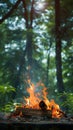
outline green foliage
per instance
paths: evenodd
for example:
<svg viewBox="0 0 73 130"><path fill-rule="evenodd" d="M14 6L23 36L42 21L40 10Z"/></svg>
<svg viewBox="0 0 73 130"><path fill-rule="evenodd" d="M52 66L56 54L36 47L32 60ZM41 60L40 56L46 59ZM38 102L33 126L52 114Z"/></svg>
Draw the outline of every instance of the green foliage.
<svg viewBox="0 0 73 130"><path fill-rule="evenodd" d="M5 108L9 108L8 107L7 103L8 105L8 101L9 103L12 99L12 95L14 91L15 93L15 88L7 84L5 85L0 85L0 110L3 110ZM5 106L7 105L7 107Z"/></svg>
<svg viewBox="0 0 73 130"><path fill-rule="evenodd" d="M21 106L23 104L19 103L15 103L14 101L10 101L12 102L7 102L9 103L5 104L5 106L1 108L1 111L6 112L11 112L15 110L16 108L16 106Z"/></svg>
<svg viewBox="0 0 73 130"><path fill-rule="evenodd" d="M71 112L72 114L73 110L73 93L71 93L69 94L68 92L68 96L67 103L69 107L69 112Z"/></svg>
<svg viewBox="0 0 73 130"><path fill-rule="evenodd" d="M72 56L73 50L73 46L72 45L73 43L71 43L64 51L63 55L67 55L65 56L63 56L63 66L64 70L63 73L63 77L65 85L65 90L69 92L73 92L73 77L72 79L73 71L73 54Z"/></svg>
<svg viewBox="0 0 73 130"><path fill-rule="evenodd" d="M69 113L73 113L73 93L68 93L68 91L66 95L67 97L66 105L68 105L69 109L69 111L68 109Z"/></svg>
<svg viewBox="0 0 73 130"><path fill-rule="evenodd" d="M15 88L11 86L7 85L0 85L0 94L8 94L8 93L16 91L15 90Z"/></svg>
<svg viewBox="0 0 73 130"><path fill-rule="evenodd" d="M6 103L4 107L1 108L1 111L6 112L11 112L15 110L15 105L14 107L13 102L9 102L7 103Z"/></svg>
<svg viewBox="0 0 73 130"><path fill-rule="evenodd" d="M56 101L58 101L61 108L64 108L65 112L68 113L73 113L73 93L71 92L65 92L63 93L57 93L57 96L56 94L57 99L59 99L64 98L63 102L61 102L58 100Z"/></svg>

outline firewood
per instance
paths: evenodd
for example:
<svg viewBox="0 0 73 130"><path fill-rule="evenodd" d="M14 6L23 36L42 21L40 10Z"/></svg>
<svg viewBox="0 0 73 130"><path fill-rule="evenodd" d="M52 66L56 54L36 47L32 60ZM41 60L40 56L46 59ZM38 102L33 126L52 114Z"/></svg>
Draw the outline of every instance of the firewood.
<svg viewBox="0 0 73 130"><path fill-rule="evenodd" d="M35 117L43 116L44 117L45 116L51 118L52 116L52 114L50 110L42 111L41 109L37 109L27 108L18 107L11 115L10 117L15 116L21 116L26 117L30 117L37 116ZM22 113L22 114L21 115L21 113Z"/></svg>
<svg viewBox="0 0 73 130"><path fill-rule="evenodd" d="M67 114L61 110L59 110L59 112L61 115L61 117L67 117Z"/></svg>
<svg viewBox="0 0 73 130"><path fill-rule="evenodd" d="M47 110L47 106L43 100L41 101L40 101L39 105L40 107L43 111Z"/></svg>

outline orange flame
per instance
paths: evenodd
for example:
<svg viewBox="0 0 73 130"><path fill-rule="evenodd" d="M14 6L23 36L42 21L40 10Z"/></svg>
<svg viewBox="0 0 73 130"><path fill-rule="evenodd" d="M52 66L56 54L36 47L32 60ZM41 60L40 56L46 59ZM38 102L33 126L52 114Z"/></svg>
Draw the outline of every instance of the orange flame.
<svg viewBox="0 0 73 130"><path fill-rule="evenodd" d="M24 100L26 101L26 106L27 108L31 108L35 109L35 108L39 109L39 105L38 105L40 101L40 97L39 99L37 95L35 92L35 87L33 83L32 84L30 80L28 80L29 86L31 87L27 88L27 92L28 92L30 96L27 98L25 96Z"/></svg>
<svg viewBox="0 0 73 130"><path fill-rule="evenodd" d="M43 100L47 107L47 110L51 110L52 112L52 118L60 118L61 117L60 112L60 108L58 104L56 104L54 100L49 101L47 97L47 93L48 94L46 90L47 90L47 89L43 83L39 82L36 86L29 80L28 79L29 88L27 88L27 92L29 93L29 97L28 98L24 97L24 99L26 102L26 103L25 107L28 108L37 109L41 109L39 106L39 104L42 99L38 97L41 96L41 93L42 93L42 96ZM42 91L43 92L38 93L35 92L36 87L39 87L37 86L42 86L43 87Z"/></svg>

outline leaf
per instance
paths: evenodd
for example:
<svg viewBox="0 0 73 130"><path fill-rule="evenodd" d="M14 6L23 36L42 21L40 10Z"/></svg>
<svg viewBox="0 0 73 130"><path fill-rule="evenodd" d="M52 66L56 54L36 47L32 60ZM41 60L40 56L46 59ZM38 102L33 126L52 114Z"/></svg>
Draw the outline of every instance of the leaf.
<svg viewBox="0 0 73 130"><path fill-rule="evenodd" d="M14 92L15 90L15 88L11 86L7 85L0 85L0 93L2 94L11 93L9 92Z"/></svg>

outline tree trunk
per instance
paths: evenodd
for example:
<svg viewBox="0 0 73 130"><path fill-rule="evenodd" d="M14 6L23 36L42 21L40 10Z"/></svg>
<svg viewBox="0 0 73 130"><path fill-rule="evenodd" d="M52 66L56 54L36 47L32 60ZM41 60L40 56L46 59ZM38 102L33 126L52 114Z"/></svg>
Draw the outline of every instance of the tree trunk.
<svg viewBox="0 0 73 130"><path fill-rule="evenodd" d="M65 89L64 86L62 74L62 61L61 57L62 59L61 54L62 48L62 44L61 39L62 41L61 37L61 33L60 22L60 0L55 0L55 29L56 33L55 31L56 35L56 40L55 38L56 42L56 70L57 80L57 84L58 92L61 93L62 96L60 96L60 100L62 103L66 101L67 98L64 94ZM68 105L65 105L65 108L64 106L62 107L66 112L68 109Z"/></svg>
<svg viewBox="0 0 73 130"><path fill-rule="evenodd" d="M58 92L62 93L64 90L63 80L62 75L62 65L61 52L62 46L60 45L62 45L61 41L61 37L60 32L61 31L60 28L60 0L55 0L55 29L56 33L55 31L56 35L56 40L55 38L56 42L56 67L57 71L56 69L57 73L56 71L57 77L57 84Z"/></svg>
<svg viewBox="0 0 73 130"><path fill-rule="evenodd" d="M46 76L46 86L49 86L49 71L50 59L50 52L52 44L52 42L50 38L50 43L48 51L47 63Z"/></svg>
<svg viewBox="0 0 73 130"><path fill-rule="evenodd" d="M27 63L29 73L28 71L29 74L29 77L32 77L32 38L33 32L32 34L32 29L28 29L27 32L27 37L26 41L27 39L26 44L26 49Z"/></svg>
<svg viewBox="0 0 73 130"><path fill-rule="evenodd" d="M34 7L34 0L31 1L33 2L30 2L31 6L30 11L28 11L28 5L26 1L24 0L23 0L24 14L24 18L26 22L26 30L27 28L26 37L26 55L27 59L28 73L30 78L32 78L32 46L33 32L33 26L32 28L33 24L33 20L34 10L33 5Z"/></svg>

